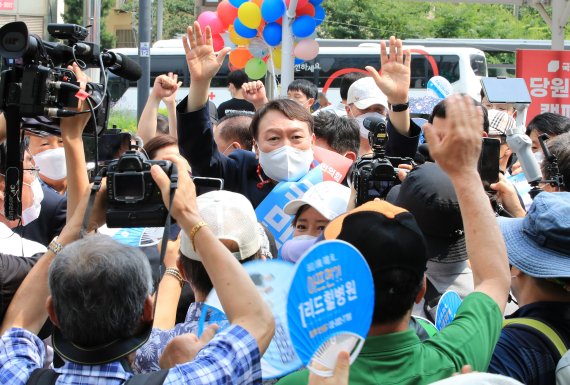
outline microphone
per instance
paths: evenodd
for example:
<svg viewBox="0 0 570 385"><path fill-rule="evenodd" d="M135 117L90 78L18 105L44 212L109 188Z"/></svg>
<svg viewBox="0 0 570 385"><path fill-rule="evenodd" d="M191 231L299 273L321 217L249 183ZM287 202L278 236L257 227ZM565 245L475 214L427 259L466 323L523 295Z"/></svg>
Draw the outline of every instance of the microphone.
<svg viewBox="0 0 570 385"><path fill-rule="evenodd" d="M112 73L116 75L124 78L131 81L137 81L141 77L142 71L140 65L123 54L110 51L107 51L102 54L103 63Z"/></svg>

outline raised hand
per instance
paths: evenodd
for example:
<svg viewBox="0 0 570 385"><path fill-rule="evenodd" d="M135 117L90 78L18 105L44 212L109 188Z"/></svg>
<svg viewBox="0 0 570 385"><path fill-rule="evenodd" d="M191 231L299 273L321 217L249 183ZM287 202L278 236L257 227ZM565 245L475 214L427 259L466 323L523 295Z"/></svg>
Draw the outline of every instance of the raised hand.
<svg viewBox="0 0 570 385"><path fill-rule="evenodd" d="M387 97L390 104L402 104L408 102L408 97L411 75L411 54L409 50L404 51L402 47L402 41L391 35L389 43L389 55L388 55L385 41L381 41L380 60L381 58L381 74L374 68L370 66L366 67L374 79L377 85Z"/></svg>
<svg viewBox="0 0 570 385"><path fill-rule="evenodd" d="M168 343L159 361L159 364L162 369L169 369L174 367L175 365L180 364L194 360L196 356L214 337L217 331L218 326L214 324L208 326L203 332L201 338L191 333L177 336Z"/></svg>
<svg viewBox="0 0 570 385"><path fill-rule="evenodd" d="M178 75L171 72L169 72L168 75L163 74L156 78L153 86L152 93L157 99L162 100L166 103L170 103L175 102L176 93L178 89L182 84L182 82L178 82Z"/></svg>
<svg viewBox="0 0 570 385"><path fill-rule="evenodd" d="M214 51L211 31L209 27L206 27L204 35L197 20L192 27L188 26L186 39L182 39L188 66L192 82L209 81L215 76L222 64L226 55L230 51L230 47L225 47L216 55Z"/></svg>
<svg viewBox="0 0 570 385"><path fill-rule="evenodd" d="M256 110L260 108L268 102L264 85L260 80L249 82L242 84L242 89L244 94L245 100L246 100L253 104Z"/></svg>
<svg viewBox="0 0 570 385"><path fill-rule="evenodd" d="M72 137L75 138L82 135L84 129L92 115L88 113L84 113L61 119L60 128L64 136ZM87 84L90 80L88 76L84 73L75 61L72 65L66 68L73 71L82 91L85 91ZM78 98L77 111L83 111L88 109L88 103L85 101Z"/></svg>
<svg viewBox="0 0 570 385"><path fill-rule="evenodd" d="M481 150L482 143L481 136L481 129L483 117L481 108L474 105L472 98L466 95L464 96L455 94L445 99L446 119L436 119L433 124L425 123L424 128L424 133L429 144L430 155L451 178L469 172L477 172L477 165Z"/></svg>

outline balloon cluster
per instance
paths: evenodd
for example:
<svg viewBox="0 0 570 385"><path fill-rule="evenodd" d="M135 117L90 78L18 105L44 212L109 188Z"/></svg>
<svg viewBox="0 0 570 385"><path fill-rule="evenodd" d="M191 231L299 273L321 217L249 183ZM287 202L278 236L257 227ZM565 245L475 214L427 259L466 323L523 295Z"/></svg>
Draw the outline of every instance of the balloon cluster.
<svg viewBox="0 0 570 385"><path fill-rule="evenodd" d="M216 12L208 11L202 12L197 19L202 28L210 26L213 36L214 51L220 51L225 45L234 47L229 55L229 62L230 70L243 69L251 79L259 79L265 76L268 69L267 63L271 57L276 72L280 70L281 63L282 17L291 0L223 0L218 5ZM325 17L325 13L321 4L323 0L298 0L295 19L292 25L292 31L297 40L294 50L295 64L314 59L318 55L319 45L312 37L317 26L321 24Z"/></svg>

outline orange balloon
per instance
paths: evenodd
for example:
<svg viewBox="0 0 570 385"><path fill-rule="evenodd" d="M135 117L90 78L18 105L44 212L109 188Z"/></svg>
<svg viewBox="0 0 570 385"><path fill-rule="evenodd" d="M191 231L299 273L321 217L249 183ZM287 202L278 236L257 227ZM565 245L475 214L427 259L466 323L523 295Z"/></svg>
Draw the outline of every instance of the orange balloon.
<svg viewBox="0 0 570 385"><path fill-rule="evenodd" d="M252 2L256 4L256 6L257 4L259 8L261 8L263 1L264 0L249 0Z"/></svg>
<svg viewBox="0 0 570 385"><path fill-rule="evenodd" d="M232 51L229 55L229 60L232 65L239 69L244 68L248 61L254 57L247 48L243 47L238 47Z"/></svg>

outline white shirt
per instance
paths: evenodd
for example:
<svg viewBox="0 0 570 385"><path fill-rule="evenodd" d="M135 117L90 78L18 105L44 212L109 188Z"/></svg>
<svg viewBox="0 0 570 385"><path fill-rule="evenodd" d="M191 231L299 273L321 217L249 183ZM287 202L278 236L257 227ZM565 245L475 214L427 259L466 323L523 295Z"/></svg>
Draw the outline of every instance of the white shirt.
<svg viewBox="0 0 570 385"><path fill-rule="evenodd" d="M17 256L30 257L38 253L44 253L48 250L45 246L37 242L22 238L21 236L14 232L7 226L3 223L0 223L0 251L5 254L13 255Z"/></svg>

